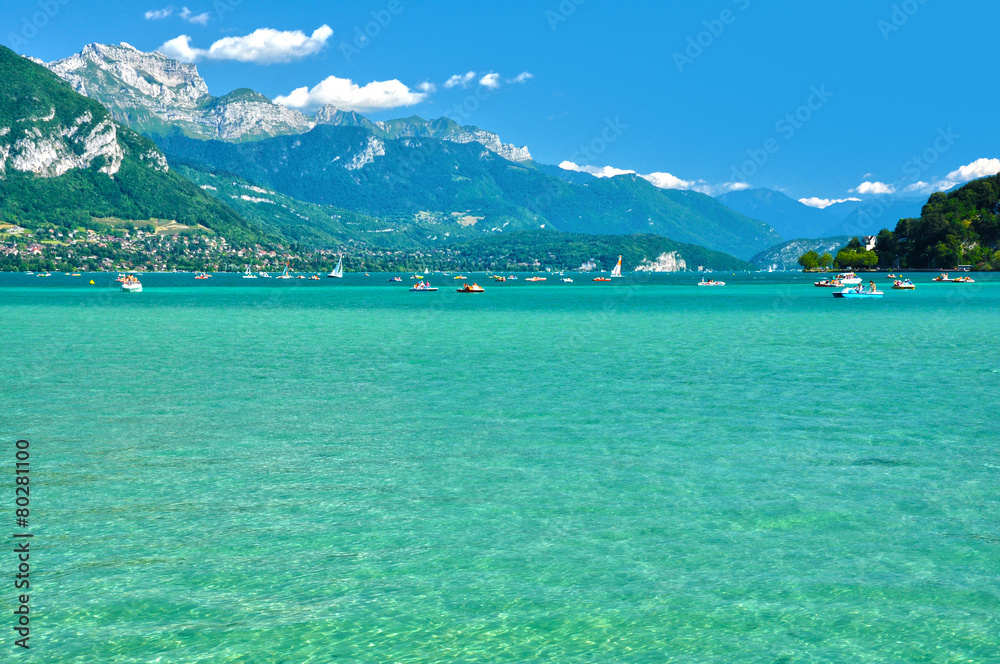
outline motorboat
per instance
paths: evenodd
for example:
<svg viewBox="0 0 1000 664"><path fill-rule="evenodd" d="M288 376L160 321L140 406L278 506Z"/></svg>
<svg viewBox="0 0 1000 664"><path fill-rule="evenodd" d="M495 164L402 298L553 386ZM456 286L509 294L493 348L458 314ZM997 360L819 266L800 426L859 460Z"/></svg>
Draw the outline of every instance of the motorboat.
<svg viewBox="0 0 1000 664"><path fill-rule="evenodd" d="M702 280L696 285L701 286L724 286L727 284L721 281L717 281L713 279L706 280L704 276L702 276Z"/></svg>
<svg viewBox="0 0 1000 664"><path fill-rule="evenodd" d="M598 277L593 279L594 282L610 282L611 280L610 278L602 277Z"/></svg>
<svg viewBox="0 0 1000 664"><path fill-rule="evenodd" d="M133 275L127 275L122 282L121 291L125 292L138 293L142 291L142 285L138 278Z"/></svg>
<svg viewBox="0 0 1000 664"><path fill-rule="evenodd" d="M429 282L421 281L411 287L409 291L416 292L434 292L440 289L433 287Z"/></svg>
<svg viewBox="0 0 1000 664"><path fill-rule="evenodd" d="M892 289L897 290L914 290L915 286L912 281L908 279L902 280L897 279L893 282Z"/></svg>
<svg viewBox="0 0 1000 664"><path fill-rule="evenodd" d="M568 277L564 278L563 278L560 280L564 283L573 283L573 279Z"/></svg>
<svg viewBox="0 0 1000 664"><path fill-rule="evenodd" d="M818 287L837 288L843 288L845 284L837 279L832 280L822 280L818 282L814 282L814 286Z"/></svg>
<svg viewBox="0 0 1000 664"><path fill-rule="evenodd" d="M862 279L853 272L844 273L838 274L835 279L847 286L858 285L862 283Z"/></svg>
<svg viewBox="0 0 1000 664"><path fill-rule="evenodd" d="M459 293L483 293L484 289L474 282L473 284L466 284L456 290Z"/></svg>

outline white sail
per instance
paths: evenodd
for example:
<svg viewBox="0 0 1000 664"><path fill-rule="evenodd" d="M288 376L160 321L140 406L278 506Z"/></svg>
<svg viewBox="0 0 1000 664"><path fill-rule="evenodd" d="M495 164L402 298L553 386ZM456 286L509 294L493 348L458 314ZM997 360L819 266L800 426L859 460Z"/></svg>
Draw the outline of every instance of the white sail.
<svg viewBox="0 0 1000 664"><path fill-rule="evenodd" d="M622 256L619 256L618 262L611 272L611 277L621 277L622 265Z"/></svg>
<svg viewBox="0 0 1000 664"><path fill-rule="evenodd" d="M335 278L343 278L343 268L342 264L343 260L341 256L337 265L332 272L327 275L328 277Z"/></svg>

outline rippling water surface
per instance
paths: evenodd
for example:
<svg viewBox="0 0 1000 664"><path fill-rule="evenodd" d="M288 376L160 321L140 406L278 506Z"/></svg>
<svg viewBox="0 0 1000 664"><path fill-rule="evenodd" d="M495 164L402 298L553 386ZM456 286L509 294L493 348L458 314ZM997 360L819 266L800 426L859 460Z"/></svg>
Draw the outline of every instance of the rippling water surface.
<svg viewBox="0 0 1000 664"><path fill-rule="evenodd" d="M484 295L457 295L451 278L435 277L438 293L411 293L379 276L308 282L244 281L232 275L195 282L190 275L145 275L143 294L120 294L108 277L0 275L0 315L6 352L0 403L4 453L11 461L16 438L30 438L32 478L32 647L18 662L109 662L741 662L1000 662L1000 425L997 420L1000 385L1000 280L977 274L975 285L935 284L919 274L917 292L888 292L882 301L838 301L803 276L726 275L726 288L695 288L692 275L661 275L612 283L487 283ZM0 642L12 652L13 589L5 584ZM13 555L3 554L0 567L13 570Z"/></svg>

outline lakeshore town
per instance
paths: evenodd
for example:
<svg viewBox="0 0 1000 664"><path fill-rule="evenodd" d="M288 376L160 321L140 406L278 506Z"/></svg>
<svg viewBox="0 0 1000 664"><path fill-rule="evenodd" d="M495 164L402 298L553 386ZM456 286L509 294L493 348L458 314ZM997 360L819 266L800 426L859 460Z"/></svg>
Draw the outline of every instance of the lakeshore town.
<svg viewBox="0 0 1000 664"><path fill-rule="evenodd" d="M280 271L287 265L294 271L327 271L337 262L338 256L348 253L355 262L354 269L381 271L388 269L409 269L433 261L456 259L447 249L421 251L377 249L355 243L334 249L303 249L278 243L267 246L257 244L246 247L232 246L224 237L182 231L174 233L151 225L135 227L131 224L102 232L89 229L46 228L30 230L16 225L0 224L0 271L134 271L138 272L193 271L234 272L250 267L262 271Z"/></svg>

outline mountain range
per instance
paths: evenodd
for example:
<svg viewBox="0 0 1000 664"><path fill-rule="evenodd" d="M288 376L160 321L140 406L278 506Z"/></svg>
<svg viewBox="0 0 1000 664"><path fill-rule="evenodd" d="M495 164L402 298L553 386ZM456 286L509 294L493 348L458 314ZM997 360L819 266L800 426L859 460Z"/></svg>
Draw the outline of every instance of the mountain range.
<svg viewBox="0 0 1000 664"><path fill-rule="evenodd" d="M926 200L921 198L894 198L884 197L885 201L878 200L865 202L860 200L845 201L822 208L809 206L788 196L781 192L762 188L729 192L718 196L718 200L727 206L750 217L770 224L783 238L796 239L814 239L837 238L844 235L856 236L875 235L883 228L893 228L899 219L918 216Z"/></svg>
<svg viewBox="0 0 1000 664"><path fill-rule="evenodd" d="M215 231L234 241L254 241L268 238L227 206L210 197L184 177L171 170L164 155L151 140L114 121L107 110L96 101L77 94L57 75L0 45L0 219L13 223L31 222L61 225L88 225L96 218L116 218L136 220L169 219Z"/></svg>
<svg viewBox="0 0 1000 664"><path fill-rule="evenodd" d="M604 179L535 162L528 148L505 143L496 134L444 118L426 120L417 116L379 122L326 105L310 116L275 103L251 89L240 89L215 98L195 66L122 45L91 44L74 56L42 65L65 81L49 109L82 107L66 93L71 90L90 98L92 124L71 117L81 128L46 126L48 110L17 119L19 134L0 122L0 172L33 173L36 190L44 178L83 177L95 188L94 173L102 173L120 187L119 169L132 173L136 164L158 172L176 188L190 194L195 209L216 200L203 226L241 226L243 235L290 239L322 248L350 242L396 248L437 247L496 234L535 230L594 235L654 234L747 259L790 238L868 233L865 223L893 227L893 215L920 212L917 202L901 201L877 218L851 202L817 210L769 189L732 192L716 199L693 191L661 189L632 174ZM3 75L54 89L53 79L19 73L33 63L8 51ZM135 205L132 210L106 201L92 208L108 215L171 215L163 207ZM16 209L21 220L36 213L31 203L13 197L0 210ZM64 213L72 198L53 196ZM132 202L149 198L134 189ZM74 211L82 219L90 209ZM85 128L87 140L77 140ZM184 206L172 206L179 216Z"/></svg>

